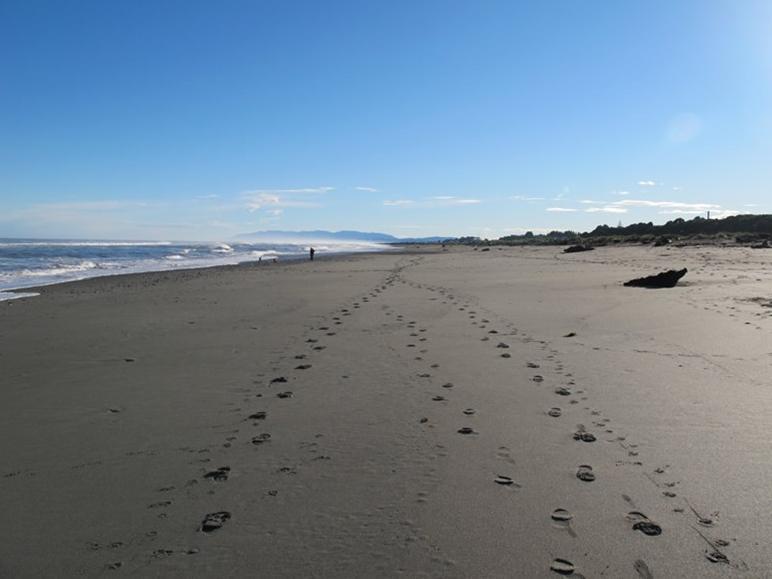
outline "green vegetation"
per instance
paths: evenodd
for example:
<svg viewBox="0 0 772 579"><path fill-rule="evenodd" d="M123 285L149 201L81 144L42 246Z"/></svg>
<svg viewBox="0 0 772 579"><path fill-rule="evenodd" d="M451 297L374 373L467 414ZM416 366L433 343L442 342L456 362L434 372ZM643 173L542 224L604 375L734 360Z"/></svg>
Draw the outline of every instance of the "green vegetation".
<svg viewBox="0 0 772 579"><path fill-rule="evenodd" d="M625 243L637 243L663 245L670 243L690 243L711 242L749 244L766 246L767 242L772 239L772 215L740 215L717 219L707 219L699 216L689 220L678 218L661 225L655 225L651 222L614 227L606 225L602 225L589 232L579 233L572 231L553 231L546 234L536 234L527 231L524 235L513 235L502 237L496 240L484 240L477 237L463 237L452 242L467 245L551 245L584 244L596 246Z"/></svg>

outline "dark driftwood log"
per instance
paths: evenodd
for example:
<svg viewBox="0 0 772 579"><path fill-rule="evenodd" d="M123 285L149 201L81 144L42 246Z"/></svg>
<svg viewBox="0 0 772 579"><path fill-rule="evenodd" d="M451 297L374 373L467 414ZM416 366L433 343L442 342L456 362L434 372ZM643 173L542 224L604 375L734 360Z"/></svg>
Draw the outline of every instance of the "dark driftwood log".
<svg viewBox="0 0 772 579"><path fill-rule="evenodd" d="M674 287L681 278L687 273L687 268L679 270L669 270L655 275L634 279L624 283L624 286L631 287L658 288L669 288Z"/></svg>
<svg viewBox="0 0 772 579"><path fill-rule="evenodd" d="M567 248L563 250L563 253L573 253L578 252L589 251L594 250L594 247L586 245L575 245Z"/></svg>

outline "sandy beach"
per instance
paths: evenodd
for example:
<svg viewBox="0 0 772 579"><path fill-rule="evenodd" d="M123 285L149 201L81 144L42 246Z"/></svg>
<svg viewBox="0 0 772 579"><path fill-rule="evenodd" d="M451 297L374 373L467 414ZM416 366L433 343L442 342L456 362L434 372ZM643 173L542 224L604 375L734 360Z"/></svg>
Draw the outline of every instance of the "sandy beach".
<svg viewBox="0 0 772 579"><path fill-rule="evenodd" d="M136 576L141 577L536 577L772 577L771 423L772 269L768 251L717 247L614 247L565 256L559 248L424 248L279 265L251 265L101 278L42 288L39 297L0 302L0 511L0 577ZM624 281L673 267L690 271L676 288L657 290L622 287Z"/></svg>

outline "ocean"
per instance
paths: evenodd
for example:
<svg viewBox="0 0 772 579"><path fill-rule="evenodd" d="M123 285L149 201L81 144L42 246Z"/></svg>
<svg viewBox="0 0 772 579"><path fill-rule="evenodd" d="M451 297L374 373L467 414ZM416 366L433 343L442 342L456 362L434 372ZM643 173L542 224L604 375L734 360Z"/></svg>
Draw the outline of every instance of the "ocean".
<svg viewBox="0 0 772 579"><path fill-rule="evenodd" d="M8 291L95 277L131 273L207 267L268 259L302 259L308 256L309 246L302 244L275 244L235 242L223 243L152 241L57 240L35 239L14 239L0 238L0 301L31 294L8 293ZM371 243L325 243L314 246L319 257L326 254L384 250L388 246Z"/></svg>

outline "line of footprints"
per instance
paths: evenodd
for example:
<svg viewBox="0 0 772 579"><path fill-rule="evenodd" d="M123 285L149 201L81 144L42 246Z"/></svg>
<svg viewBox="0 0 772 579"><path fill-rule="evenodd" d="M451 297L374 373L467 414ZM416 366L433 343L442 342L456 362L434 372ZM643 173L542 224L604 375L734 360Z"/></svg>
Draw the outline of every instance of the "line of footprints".
<svg viewBox="0 0 772 579"><path fill-rule="evenodd" d="M303 373L313 368L312 358L327 348L323 340L331 340L344 325L346 318L372 301L396 283L403 266L398 265L372 290L353 300L350 306L339 309L323 317L329 320L312 329L302 338L306 351L295 354L292 358L292 372ZM174 503L173 495L181 486L189 494L194 493L202 481L218 485L227 482L233 471L229 465L201 469L201 465L212 463L211 453L215 447L194 449L184 446L181 451L203 456L192 461L200 470L200 474L181 485L167 485L156 490L169 498L151 503L146 507L157 512L156 517L160 522L168 518L168 510ZM267 380L263 374L259 374L252 387L242 389L246 397L242 400L251 404L254 398L263 398L267 395L272 395L279 400L286 400L295 397L295 392L286 388L296 378L290 374L274 376ZM220 510L204 514L197 526L197 531L204 534L216 533L225 527L233 515L230 511ZM235 426L241 426L245 422L261 430L269 417L268 410L252 410L244 417L239 419ZM197 548L174 549L156 548L150 553L150 561L177 555L196 555L201 551ZM95 542L87 543L88 550L95 551L117 552L129 543L136 543L136 539L130 541L115 541L103 544ZM263 431L250 436L248 444L257 448L269 444L272 439L272 433ZM240 428L231 428L223 442L218 445L220 453L226 453L238 439ZM314 452L313 460L331 460L330 456L316 452L318 443L305 443L305 448ZM139 538L144 542L155 542L159 533L152 529ZM120 570L124 562L112 560L104 566L108 570ZM296 468L284 465L277 470L282 473L295 474ZM254 394L254 386L264 386L268 391ZM278 489L269 489L266 494L270 497L278 496ZM239 404L232 411L244 413ZM210 487L206 494L214 495L215 491ZM416 260L410 260L408 264L414 264Z"/></svg>
<svg viewBox="0 0 772 579"><path fill-rule="evenodd" d="M492 321L482 316L497 317L492 312L484 312L469 299L464 299L451 289L408 281L400 275L399 281L416 289L428 291L433 295L429 299L454 308L462 315L466 315L471 324L484 332L480 341L492 343L501 358L511 358L509 343L500 340L501 335L514 336L524 343L536 342L545 355L546 361L554 367L555 373L566 378L566 385L554 387L553 392L556 397L567 400L571 406L588 400L584 390L578 389L572 376L557 359L558 351L552 348L544 341L534 339L522 333L512 323L500 322L507 330L504 334L491 327ZM662 527L638 509L630 497L621 495L631 508L626 517L632 529L647 536L656 537L662 534ZM731 564L728 556L722 549L730 545L729 541L709 537L701 530L694 528L708 546L703 555L712 563ZM617 443L626 456L616 462L617 466L629 465L642 468L643 464L639 457L638 445L628 442L625 436L617 436L606 440L610 443ZM661 490L663 498L674 499L677 495L673 490L679 483L663 479L670 465L658 467L651 473L642 473ZM684 506L673 507L673 512L692 514L697 524L707 529L716 527L718 513L702 514L684 497ZM549 515L555 526L567 530L571 536L576 536L571 526L573 515L567 509L557 508ZM563 558L555 558L550 566L551 571L561 575L581 576L573 562ZM600 411L585 406L593 425L609 437L614 431L609 426L611 419L602 417ZM599 438L584 425L579 423L572 435L574 440L584 443L595 443ZM590 464L581 464L576 467L575 476L582 483L593 483L596 479L596 473ZM510 475L498 474L493 479L493 483L507 487L520 487ZM632 566L641 577L652 577L651 573L645 561L636 560ZM553 418L562 418L564 409L556 404L545 411L546 416ZM478 433L472 426L463 425L457 431L459 435L472 436ZM506 446L500 446L498 455L514 463ZM546 381L542 374L534 372L531 379L538 386ZM541 368L541 364L530 361L525 365L536 372ZM446 401L446 395L436 394L431 399L436 402ZM475 414L473 407L463 410L464 415L471 416ZM453 388L453 382L445 382L442 387L448 389ZM406 325L413 330L418 322L412 321ZM562 337L569 338L576 336L575 332L569 332ZM417 333L412 330L409 337L417 337ZM736 563L736 567L743 568L743 563ZM429 374L419 374L419 377L429 377ZM428 422L424 416L420 421ZM416 346L411 342L408 347Z"/></svg>
<svg viewBox="0 0 772 579"><path fill-rule="evenodd" d="M313 357L328 348L324 341L333 339L344 324L346 319L396 285L406 285L429 293L429 300L455 309L467 317L472 325L484 332L480 339L484 342L491 342L499 358L511 358L511 345L498 337L499 331L491 326L492 322L476 310L471 300L461 298L452 289L411 282L402 275L410 267L420 264L420 256L404 260L391 270L375 288L325 317L329 318L303 337L307 351L294 354L292 372L301 373L311 370ZM555 373L568 379L566 385L553 388L554 395L574 406L588 399L583 390L574 390L575 382L557 359L558 353L544 341L536 340L522 333L509 322L501 322L508 329L507 336L514 337L524 343L536 343L545 354L546 362L554 365ZM409 334L408 348L415 351L414 360L423 364L427 353L428 329L420 326L416 320L408 320L389 306L383 306L384 313L405 326ZM622 495L631 508L627 516L633 530L655 538L663 533L662 528L639 510L630 498ZM267 379L261 374L254 384L266 386L278 400L291 399L296 393L286 388L295 378L291 375L273 375ZM220 531L232 517L232 512L221 510L207 513L199 520L198 531L207 535ZM184 486L189 492L197 487L200 479L212 484L225 483L231 474L231 466L224 465L204 470L199 477L188 480ZM712 538L697 530L709 547L704 554L710 562L730 564L730 560L722 549L730 545L728 541ZM628 442L623 435L606 442L616 442L625 455L616 465L644 466L638 457L637 445ZM676 495L673 489L679 483L662 480L669 466L663 466L645 474L652 483L662 488L663 498L674 499ZM698 525L707 529L716 526L718 513L701 514L684 498L685 507L675 507L675 511L693 514ZM581 577L574 563L563 558L555 558L548 567L558 575ZM555 525L576 536L571 526L573 516L567 509L557 508L549 515ZM268 410L253 410L239 421L245 421L261 431L269 416ZM584 407L590 414L594 426L611 436L610 419L601 417L599 410ZM576 469L576 478L581 483L593 483L597 476L590 464L580 464ZM152 552L151 558L162 558L177 554L196 555L200 549L192 548L183 550L157 549ZM579 424L572 437L580 443L595 443L598 437ZM264 431L251 435L248 444L259 448L271 442L272 434ZM506 487L518 488L519 484L509 475L497 474L491 482ZM454 387L453 381L441 384L443 391L432 396L433 402L443 402ZM150 504L147 508L159 510L158 519L166 518L165 508L174 502L169 499ZM642 578L653 576L644 561L636 560L633 567ZM238 428L230 431L221 446L225 453L237 439ZM557 419L563 416L564 410L556 404L545 411L546 416ZM461 425L456 432L463 436L473 436L477 433L472 426ZM92 550L120 548L124 543L116 542L108 545L90 544ZM500 458L514 463L506 446L498 448ZM531 380L538 386L546 381L541 374L534 372ZM185 449L179 450L208 455L212 449ZM106 565L106 569L118 569L123 565L119 560ZM165 494L175 491L177 487L170 485L157 490ZM208 456L194 460L194 464L207 464L212 460ZM281 473L294 474L295 468L287 466L279 468ZM526 366L536 372L542 365L531 361ZM470 417L476 414L475 408L465 408L463 414ZM317 453L312 460L330 460L329 456ZM432 378L431 372L419 372L418 377L422 379ZM263 398L263 393L252 394L244 400L252 402L253 397ZM277 496L278 489L269 489L266 495ZM145 534L151 540L158 534L155 530ZM423 417L418 420L425 425L429 418ZM436 364L428 364L434 371L440 367ZM233 411L243 412L240 406ZM314 449L317 443L309 443ZM494 314L487 312L490 319Z"/></svg>

